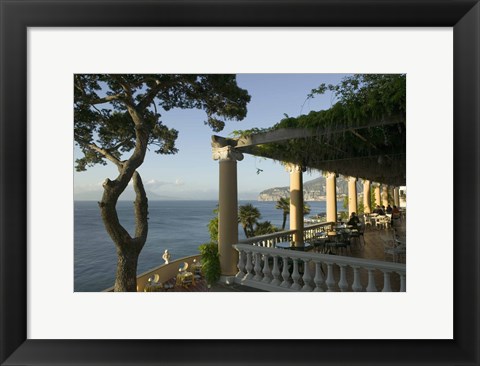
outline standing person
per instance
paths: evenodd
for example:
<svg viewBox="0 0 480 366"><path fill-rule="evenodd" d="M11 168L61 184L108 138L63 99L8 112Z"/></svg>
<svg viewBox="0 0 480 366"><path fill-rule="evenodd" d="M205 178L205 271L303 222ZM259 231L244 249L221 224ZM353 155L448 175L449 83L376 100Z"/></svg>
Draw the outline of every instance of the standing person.
<svg viewBox="0 0 480 366"><path fill-rule="evenodd" d="M396 219L400 218L400 211L396 205L394 205L392 209L392 218Z"/></svg>
<svg viewBox="0 0 480 366"><path fill-rule="evenodd" d="M392 208L389 204L386 209L386 213L388 214L392 214L393 209Z"/></svg>

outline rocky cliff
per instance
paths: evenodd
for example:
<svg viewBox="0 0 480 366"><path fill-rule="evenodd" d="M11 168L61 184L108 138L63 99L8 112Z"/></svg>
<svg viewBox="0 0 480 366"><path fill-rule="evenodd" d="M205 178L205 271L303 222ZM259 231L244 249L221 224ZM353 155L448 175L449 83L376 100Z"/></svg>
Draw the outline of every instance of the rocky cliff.
<svg viewBox="0 0 480 366"><path fill-rule="evenodd" d="M304 183L304 201L321 201L326 199L326 178L322 176L321 177L305 182ZM289 197L289 186L281 187L269 188L259 193L258 200L261 201L276 201L282 197ZM348 183L346 179L341 176L336 179L337 196L344 196L348 194ZM357 193L363 192L363 184L361 181L357 181Z"/></svg>

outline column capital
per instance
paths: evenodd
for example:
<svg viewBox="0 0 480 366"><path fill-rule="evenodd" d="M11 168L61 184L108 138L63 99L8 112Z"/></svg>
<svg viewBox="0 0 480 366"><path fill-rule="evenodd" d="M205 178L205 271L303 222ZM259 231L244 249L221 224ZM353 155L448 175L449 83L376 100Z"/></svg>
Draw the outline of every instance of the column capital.
<svg viewBox="0 0 480 366"><path fill-rule="evenodd" d="M286 171L290 173L296 173L305 172L306 170L306 168L301 166L301 165L290 163L286 163L285 166Z"/></svg>
<svg viewBox="0 0 480 366"><path fill-rule="evenodd" d="M356 182L357 181L357 177L351 177L351 175L348 179L349 181L353 181Z"/></svg>
<svg viewBox="0 0 480 366"><path fill-rule="evenodd" d="M231 146L226 146L224 147L212 147L212 157L214 160L225 161L225 160L230 161L239 161L243 160L243 154Z"/></svg>

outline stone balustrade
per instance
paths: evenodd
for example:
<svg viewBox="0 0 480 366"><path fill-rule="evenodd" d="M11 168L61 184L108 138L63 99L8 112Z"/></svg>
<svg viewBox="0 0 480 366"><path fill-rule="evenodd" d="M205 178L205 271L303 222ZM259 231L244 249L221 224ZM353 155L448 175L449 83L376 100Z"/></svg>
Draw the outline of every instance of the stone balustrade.
<svg viewBox="0 0 480 366"><path fill-rule="evenodd" d="M257 236L239 241L240 244L248 244L262 247L275 248L276 244L282 242L289 242L293 240L293 234L297 231L293 230L288 230L265 235ZM303 237L304 241L307 241L313 239L316 233L329 230L332 226L333 223L330 222L326 223L321 223L308 226L303 229Z"/></svg>
<svg viewBox="0 0 480 366"><path fill-rule="evenodd" d="M402 264L356 258L299 251L247 244L237 244L233 246L239 253L238 270L234 281L239 284L268 291L350 291L359 292L363 291L372 292L380 291L387 292L392 292L391 279L391 274L398 274L400 281L399 292L406 292L406 265ZM382 279L383 284L377 284L375 274L379 271L383 274ZM367 274L367 283L362 284L361 277L362 272Z"/></svg>

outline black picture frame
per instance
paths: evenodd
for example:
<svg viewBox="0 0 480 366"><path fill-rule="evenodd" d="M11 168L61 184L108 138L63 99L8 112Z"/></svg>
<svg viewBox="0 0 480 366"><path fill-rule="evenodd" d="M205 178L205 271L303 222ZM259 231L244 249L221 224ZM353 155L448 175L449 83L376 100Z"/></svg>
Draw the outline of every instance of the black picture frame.
<svg viewBox="0 0 480 366"><path fill-rule="evenodd" d="M0 166L0 248L1 302L0 365L111 365L115 364L156 365L267 365L271 364L292 365L479 365L479 307L479 196L480 6L477 1L434 0L410 1L345 0L329 1L308 0L152 1L141 0L99 1L0 0L1 21ZM74 27L163 26L330 27L368 26L423 27L453 27L454 35L454 329L454 340L223 340L220 333L217 340L31 340L27 339L27 161L27 27Z"/></svg>

